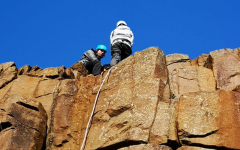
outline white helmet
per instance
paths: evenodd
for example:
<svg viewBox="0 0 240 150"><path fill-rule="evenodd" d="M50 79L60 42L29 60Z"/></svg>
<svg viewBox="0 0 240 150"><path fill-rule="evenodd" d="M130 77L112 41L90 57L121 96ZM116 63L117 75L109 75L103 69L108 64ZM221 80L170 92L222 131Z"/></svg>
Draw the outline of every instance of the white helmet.
<svg viewBox="0 0 240 150"><path fill-rule="evenodd" d="M123 25L127 26L126 22L124 21L118 21L117 23L117 27L121 25Z"/></svg>

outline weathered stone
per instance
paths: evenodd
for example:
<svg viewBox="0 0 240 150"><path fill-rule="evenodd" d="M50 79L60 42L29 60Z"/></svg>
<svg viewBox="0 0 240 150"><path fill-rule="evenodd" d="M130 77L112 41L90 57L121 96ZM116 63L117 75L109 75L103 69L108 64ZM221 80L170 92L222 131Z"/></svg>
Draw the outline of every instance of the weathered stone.
<svg viewBox="0 0 240 150"><path fill-rule="evenodd" d="M67 69L63 66L59 67L51 68L42 69L36 66L31 67L28 65L26 65L19 69L18 74L19 75L25 75L39 77L55 79L75 79L74 74L71 68L67 68Z"/></svg>
<svg viewBox="0 0 240 150"><path fill-rule="evenodd" d="M239 139L240 137L240 130L239 132L240 124L240 93L236 92L227 91L219 90L221 91L206 92L190 93L183 95L180 99L178 117L178 133L180 141L184 144L191 145L201 145L204 147L212 147L216 149L224 148L229 149L240 149Z"/></svg>
<svg viewBox="0 0 240 150"><path fill-rule="evenodd" d="M17 77L17 70L16 66L14 62L10 62L6 63L0 64L0 89L7 84Z"/></svg>
<svg viewBox="0 0 240 150"><path fill-rule="evenodd" d="M159 145L145 144L141 144L139 145L135 145L123 148L117 149L120 150L173 150L169 147L164 145Z"/></svg>
<svg viewBox="0 0 240 150"><path fill-rule="evenodd" d="M203 67L189 66L184 66L186 67L177 68L174 70L175 71L169 72L170 84L171 90L173 95L177 96L177 98L183 94L191 92L206 91L214 91L216 85L215 80L213 76L213 72L209 69Z"/></svg>
<svg viewBox="0 0 240 150"><path fill-rule="evenodd" d="M98 100L98 104L95 110L95 114L93 120L86 145L85 149L96 149L116 145L126 140L131 141L137 141L148 142L150 138L153 143L163 143L167 141L167 135L168 128L158 129L156 123L152 129L156 115L160 115L160 112L165 112L166 114L157 117L159 122L162 118L162 122L170 123L168 118L170 111L164 107L169 104L163 102L164 100L163 95L165 87L168 83L166 63L165 56L162 51L157 48L152 47L140 52L135 53L133 57L131 56L125 59L112 68L111 73L107 81L102 88L101 93ZM157 131L155 136L155 130ZM149 136L151 131L151 137ZM158 113L156 112L160 109Z"/></svg>
<svg viewBox="0 0 240 150"><path fill-rule="evenodd" d="M28 73L31 69L31 66L27 65L24 66L19 69L18 70L18 75L24 75Z"/></svg>
<svg viewBox="0 0 240 150"><path fill-rule="evenodd" d="M190 63L190 59L188 55L182 54L169 54L171 55L167 55L166 58L166 64L168 65L181 62L185 63L189 65Z"/></svg>
<svg viewBox="0 0 240 150"><path fill-rule="evenodd" d="M75 79L74 73L73 73L71 68L67 68L66 70L65 68L65 76L63 76L63 78L68 79Z"/></svg>
<svg viewBox="0 0 240 150"><path fill-rule="evenodd" d="M76 80L66 80L62 81L58 88L58 93L56 93L52 107L51 112L50 124L48 132L47 143L46 149L80 149L82 139L83 139L87 122L91 111L93 102L92 93L92 88L95 83L95 76L87 76L76 82Z"/></svg>
<svg viewBox="0 0 240 150"><path fill-rule="evenodd" d="M21 75L16 79L0 90L0 105L5 105L7 102L7 98L12 95L17 95L31 99L35 99L37 101L41 102L48 115L49 115L51 106L53 101L53 95L55 91L58 91L58 86L60 83L60 81L58 80L48 79L44 79L36 77L32 77L25 75Z"/></svg>
<svg viewBox="0 0 240 150"><path fill-rule="evenodd" d="M78 62L69 68L73 69L71 70L76 70L78 72L82 75L84 76L88 75L88 72L84 66L81 62ZM76 75L75 73L75 78L77 78Z"/></svg>
<svg viewBox="0 0 240 150"><path fill-rule="evenodd" d="M191 66L190 60L188 55L178 54L170 54L172 55L168 55L166 56L166 60L169 76L169 80L171 92L171 95L175 94L174 95L179 97L178 92L178 85L177 81L174 80L177 80L176 75L175 77L177 69L182 68L184 68L186 66Z"/></svg>
<svg viewBox="0 0 240 150"><path fill-rule="evenodd" d="M0 95L1 101L6 101L3 99L5 99L10 95L17 95L15 94L29 98L34 98L33 94L36 88L36 87L41 79L36 77L31 77L24 75L20 76L18 76L18 78L12 82L6 87L3 87L9 90L3 90L3 92L0 92Z"/></svg>
<svg viewBox="0 0 240 150"><path fill-rule="evenodd" d="M55 91L56 93L59 89L59 85L64 81L61 81L53 79L42 79L44 80L39 80L38 83L35 88L34 92L32 93L33 95L33 97L35 97L37 101L41 102L46 111L49 117L50 114L50 110L53 102Z"/></svg>
<svg viewBox="0 0 240 150"><path fill-rule="evenodd" d="M44 69L39 72L38 76L42 77L53 78L51 79L58 78L62 78L62 77L65 72L65 67L63 66L59 67L53 68L48 68Z"/></svg>
<svg viewBox="0 0 240 150"><path fill-rule="evenodd" d="M170 104L168 103L163 102L159 102L157 110L155 119L150 132L150 143L160 144L163 143L167 143L169 135L170 125L170 119L171 121L172 114L170 110Z"/></svg>
<svg viewBox="0 0 240 150"><path fill-rule="evenodd" d="M196 59L191 60L191 65L194 66L198 66L198 59L194 58Z"/></svg>
<svg viewBox="0 0 240 150"><path fill-rule="evenodd" d="M176 68L181 68L185 66L191 66L190 59L188 55L180 54L170 54L172 55L167 55L166 57L166 61L167 67L169 72L173 72Z"/></svg>
<svg viewBox="0 0 240 150"><path fill-rule="evenodd" d="M204 66L207 60L208 56L207 54L203 54L199 56L198 59L198 66Z"/></svg>
<svg viewBox="0 0 240 150"><path fill-rule="evenodd" d="M0 113L1 117L0 144L1 149L22 149L26 150L39 149L39 150L43 148L45 144L44 145L45 136L46 138L47 118L46 112L41 104L33 99L27 99L18 95L14 95L7 98L7 105L1 106Z"/></svg>
<svg viewBox="0 0 240 150"><path fill-rule="evenodd" d="M206 69L206 68L199 66L201 67L196 68L198 69L198 75L197 77L200 91L212 91L216 90L216 83L214 78L213 73L210 69Z"/></svg>
<svg viewBox="0 0 240 150"><path fill-rule="evenodd" d="M100 93L89 130L85 150L99 150L114 149L125 150L177 149L239 149L240 127L240 86L238 86L238 68L230 66L238 64L239 53L240 49L226 49L214 52L209 55L204 54L191 61L187 55L176 54L167 56L167 61L163 52L157 48L151 47L121 61L111 69L110 75L106 79ZM80 149L93 106L94 100L102 82L108 72L98 76L89 75L82 63L78 62L68 69L63 67L41 69L37 66L31 67L26 65L19 69L18 76L5 83L0 89L0 116L1 120L0 137L0 149ZM15 63L10 63L6 65L0 65L0 77L5 70ZM217 80L219 89L233 90L238 92L220 90L216 89L215 71L218 75ZM46 124L48 129L48 134L46 139ZM48 122L46 121L45 116L49 116ZM225 58L228 63L224 63ZM225 69L222 73L220 69Z"/></svg>
<svg viewBox="0 0 240 150"><path fill-rule="evenodd" d="M217 83L217 88L232 91L230 90L235 90L240 84L240 70L239 65L240 67L240 62L239 53L240 49L233 49L235 50L229 49L223 49L215 51L214 51L209 54L205 67L212 69Z"/></svg>
<svg viewBox="0 0 240 150"><path fill-rule="evenodd" d="M31 76L39 77L37 76L39 76L39 72L40 72L44 69L42 69L35 65L36 66L34 66L30 69L31 70L27 72L26 75Z"/></svg>

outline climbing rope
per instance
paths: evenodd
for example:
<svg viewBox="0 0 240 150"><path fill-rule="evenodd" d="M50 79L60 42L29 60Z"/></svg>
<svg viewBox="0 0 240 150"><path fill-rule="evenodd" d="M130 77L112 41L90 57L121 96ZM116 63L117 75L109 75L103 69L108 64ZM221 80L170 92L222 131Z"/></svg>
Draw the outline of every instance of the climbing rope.
<svg viewBox="0 0 240 150"><path fill-rule="evenodd" d="M80 150L84 150L83 149L85 145L86 140L88 132L88 129L92 119L93 115L96 105L99 94L105 80L109 75L111 71L111 69L114 67L111 67L108 72L101 84L101 85L96 96L92 111L92 112L87 125L84 138L82 144L81 148L80 149Z"/></svg>

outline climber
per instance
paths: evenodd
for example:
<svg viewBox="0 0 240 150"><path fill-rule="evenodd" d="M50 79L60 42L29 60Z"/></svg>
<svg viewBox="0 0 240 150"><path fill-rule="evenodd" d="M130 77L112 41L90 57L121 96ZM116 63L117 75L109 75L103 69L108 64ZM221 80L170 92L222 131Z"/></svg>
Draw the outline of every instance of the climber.
<svg viewBox="0 0 240 150"><path fill-rule="evenodd" d="M106 46L102 45L98 45L96 49L97 50L91 49L89 50L84 53L80 61L79 62L83 63L83 64L88 71L89 74L93 74L95 76L101 74L101 73L103 70L103 69L102 65L100 61L102 60L100 59L104 57L107 50Z"/></svg>
<svg viewBox="0 0 240 150"><path fill-rule="evenodd" d="M110 64L111 67L115 65L119 62L119 58L121 57L121 61L122 60L126 58L132 54L132 46L134 37L132 32L128 26L127 25L125 21L119 21L118 20L116 29L112 31L110 35L111 49L111 54L112 56Z"/></svg>

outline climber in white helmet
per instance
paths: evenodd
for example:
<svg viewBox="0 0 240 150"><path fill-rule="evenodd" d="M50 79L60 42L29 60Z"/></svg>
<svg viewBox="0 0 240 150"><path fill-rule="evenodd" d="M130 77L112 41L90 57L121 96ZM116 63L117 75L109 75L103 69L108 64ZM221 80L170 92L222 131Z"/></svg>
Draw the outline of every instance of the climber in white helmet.
<svg viewBox="0 0 240 150"><path fill-rule="evenodd" d="M125 21L119 21L118 20L116 29L112 31L110 35L111 49L111 54L112 56L110 64L111 67L115 65L119 62L119 58L121 57L121 61L122 60L126 58L132 54L132 47L134 36L132 32L128 26L127 25Z"/></svg>

